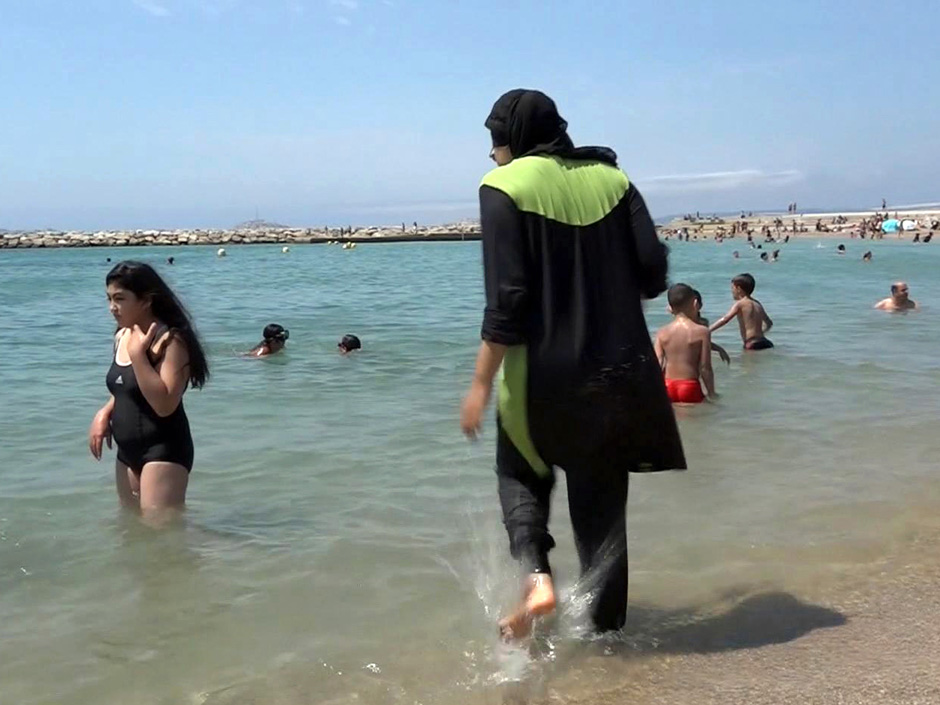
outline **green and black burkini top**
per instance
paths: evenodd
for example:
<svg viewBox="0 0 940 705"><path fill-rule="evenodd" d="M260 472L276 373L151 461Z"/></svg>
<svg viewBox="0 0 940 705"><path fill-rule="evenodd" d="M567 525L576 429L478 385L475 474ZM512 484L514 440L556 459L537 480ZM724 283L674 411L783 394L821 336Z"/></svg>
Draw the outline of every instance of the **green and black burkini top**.
<svg viewBox="0 0 940 705"><path fill-rule="evenodd" d="M616 154L605 148L574 148L551 101L540 93L521 92L503 97L487 122L496 143L509 145L513 154L525 155L485 175L480 190L486 296L482 339L509 346L503 365L499 393L498 417L504 432L537 473L545 474L565 456L589 455L637 472L687 468L674 415L644 319L641 299L655 297L667 289L667 248L660 242L641 195L616 164ZM543 457L543 448L552 448L551 457ZM520 124L518 112L531 118Z"/></svg>

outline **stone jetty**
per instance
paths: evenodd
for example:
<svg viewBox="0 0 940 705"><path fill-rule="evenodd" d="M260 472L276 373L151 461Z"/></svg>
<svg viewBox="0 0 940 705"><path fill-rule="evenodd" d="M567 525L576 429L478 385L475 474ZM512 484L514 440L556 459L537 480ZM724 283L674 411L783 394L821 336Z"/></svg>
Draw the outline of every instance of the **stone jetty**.
<svg viewBox="0 0 940 705"><path fill-rule="evenodd" d="M224 246L262 244L323 244L335 242L342 243L480 240L479 223L464 222L439 226L381 227L337 228L303 228L269 225L255 225L230 229L121 230L117 231L62 231L48 230L23 232L0 231L0 249L37 248L152 246Z"/></svg>

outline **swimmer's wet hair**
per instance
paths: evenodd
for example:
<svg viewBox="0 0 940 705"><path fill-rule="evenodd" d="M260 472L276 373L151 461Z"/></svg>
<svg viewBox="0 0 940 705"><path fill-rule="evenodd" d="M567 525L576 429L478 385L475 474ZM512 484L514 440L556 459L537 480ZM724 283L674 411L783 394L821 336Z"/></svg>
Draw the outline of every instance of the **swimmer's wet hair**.
<svg viewBox="0 0 940 705"><path fill-rule="evenodd" d="M689 285L682 283L677 283L669 288L667 295L667 299L670 307L675 311L685 307L694 301L696 292Z"/></svg>
<svg viewBox="0 0 940 705"><path fill-rule="evenodd" d="M732 284L738 287L746 293L749 297L753 293L756 287L756 282L754 277L748 273L744 273L737 276L732 279Z"/></svg>
<svg viewBox="0 0 940 705"><path fill-rule="evenodd" d="M361 349L362 345L360 339L354 335L349 334L344 336L340 342L339 342L337 347L347 352Z"/></svg>
<svg viewBox="0 0 940 705"><path fill-rule="evenodd" d="M265 342L272 341L277 341L284 342L288 340L289 336L289 331L279 324L268 324L263 330L263 338Z"/></svg>

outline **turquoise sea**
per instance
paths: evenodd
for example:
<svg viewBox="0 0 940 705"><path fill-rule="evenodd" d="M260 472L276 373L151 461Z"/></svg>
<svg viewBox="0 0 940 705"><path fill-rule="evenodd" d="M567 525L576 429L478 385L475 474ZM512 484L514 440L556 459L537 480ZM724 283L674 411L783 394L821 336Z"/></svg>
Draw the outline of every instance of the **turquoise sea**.
<svg viewBox="0 0 940 705"><path fill-rule="evenodd" d="M693 653L758 647L843 623L846 617L812 601L823 588L863 589L869 569L908 534L940 487L937 389L940 385L940 247L848 241L848 256L835 256L835 239L791 241L776 264L764 264L740 243L672 243L671 279L695 284L704 294L705 314L714 320L730 306L729 278L748 269L758 278L757 294L775 321L773 352L743 356L733 323L715 337L733 353L730 368L715 362L720 402L678 414L691 470L633 478L630 497L631 617L623 640L587 641L562 481L555 494L553 561L565 596L560 614L527 652L498 645L494 620L515 599L517 586L496 502L492 425L476 445L463 440L457 425L459 402L471 375L482 312L482 275L479 243L360 245L355 251L325 246L244 246L217 259L214 248L1 251L0 260L0 703L14 705L206 704L587 702L598 689L643 676L643 666ZM197 449L185 527L155 532L118 510L113 484L113 451L99 464L88 454L86 435L91 416L104 401L113 325L103 290L108 259L139 258L157 265L189 306L211 353L212 377L205 390L185 395ZM714 621L740 599L777 598L782 623L801 624L797 632L739 628L724 634ZM271 321L291 330L287 353L270 361L239 358ZM924 310L904 316L871 310L895 279L905 278ZM362 337L363 352L342 358L334 346L345 332ZM651 329L667 322L663 298L646 305ZM860 262L865 249L875 252L872 264Z"/></svg>

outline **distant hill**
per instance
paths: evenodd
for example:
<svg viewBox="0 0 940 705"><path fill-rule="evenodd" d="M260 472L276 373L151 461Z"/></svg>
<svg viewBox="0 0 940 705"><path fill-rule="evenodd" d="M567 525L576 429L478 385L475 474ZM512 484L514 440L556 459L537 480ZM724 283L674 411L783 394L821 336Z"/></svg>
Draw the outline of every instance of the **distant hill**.
<svg viewBox="0 0 940 705"><path fill-rule="evenodd" d="M289 228L291 226L288 226L263 220L249 220L235 226L234 230L260 230L283 229Z"/></svg>

